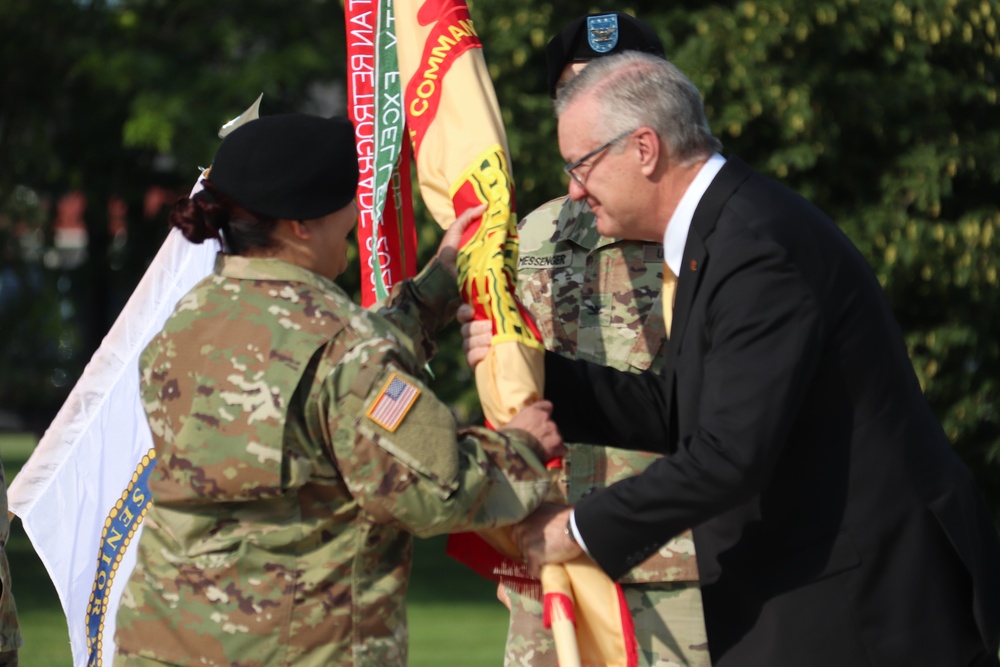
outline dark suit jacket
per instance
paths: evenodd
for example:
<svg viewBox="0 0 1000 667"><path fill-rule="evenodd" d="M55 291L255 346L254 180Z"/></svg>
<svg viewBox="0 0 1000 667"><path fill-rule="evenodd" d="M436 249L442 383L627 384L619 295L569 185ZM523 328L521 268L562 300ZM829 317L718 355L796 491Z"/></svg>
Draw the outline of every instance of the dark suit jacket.
<svg viewBox="0 0 1000 667"><path fill-rule="evenodd" d="M556 405L555 418L567 441L610 443L669 454L642 474L587 497L576 506L576 521L590 554L609 575L619 577L687 527L693 526L711 654L715 667L915 666L956 667L997 651L1000 640L1000 539L980 493L929 409L913 371L900 332L873 272L851 242L823 213L793 193L731 158L714 180L696 210L684 251L665 375L631 375L546 354L546 394Z"/></svg>

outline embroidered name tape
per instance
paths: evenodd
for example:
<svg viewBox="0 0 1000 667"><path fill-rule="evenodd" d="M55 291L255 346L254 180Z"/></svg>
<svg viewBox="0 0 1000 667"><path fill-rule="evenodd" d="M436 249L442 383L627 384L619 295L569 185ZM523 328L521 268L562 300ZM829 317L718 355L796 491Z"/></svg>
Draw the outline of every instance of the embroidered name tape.
<svg viewBox="0 0 1000 667"><path fill-rule="evenodd" d="M374 422L389 431L394 432L399 426L414 403L421 393L420 389L394 372L384 386L367 412L367 416Z"/></svg>
<svg viewBox="0 0 1000 667"><path fill-rule="evenodd" d="M569 266L570 258L570 251L565 251L549 256L539 256L523 255L518 258L518 270L524 269L526 270L535 269L551 269Z"/></svg>

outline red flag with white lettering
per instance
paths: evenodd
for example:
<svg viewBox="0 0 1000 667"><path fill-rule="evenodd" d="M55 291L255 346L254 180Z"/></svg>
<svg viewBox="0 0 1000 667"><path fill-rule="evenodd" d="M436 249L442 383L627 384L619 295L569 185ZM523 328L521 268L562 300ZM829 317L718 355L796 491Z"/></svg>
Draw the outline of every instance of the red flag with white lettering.
<svg viewBox="0 0 1000 667"><path fill-rule="evenodd" d="M395 46L394 21L391 3L381 3L376 0L351 0L345 4L348 58L348 112L354 124L359 157L359 183L356 199L359 211L358 235L362 280L362 305L366 307L387 296L394 284L416 273L417 240L415 231L410 179L411 149L407 140Z"/></svg>

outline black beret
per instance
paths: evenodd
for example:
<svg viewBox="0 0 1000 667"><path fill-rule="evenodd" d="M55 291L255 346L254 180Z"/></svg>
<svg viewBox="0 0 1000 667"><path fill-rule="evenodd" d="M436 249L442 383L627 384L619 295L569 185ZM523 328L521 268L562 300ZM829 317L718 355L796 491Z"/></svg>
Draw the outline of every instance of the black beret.
<svg viewBox="0 0 1000 667"><path fill-rule="evenodd" d="M276 218L302 220L322 217L346 206L355 196L358 183L358 159L354 131L351 121L345 118L325 118L304 114L283 114L262 117L244 124L226 136L217 150L208 178L220 192L252 212Z"/></svg>
<svg viewBox="0 0 1000 667"><path fill-rule="evenodd" d="M554 99L556 95L556 85L566 65L576 62L587 62L596 58L624 51L639 51L665 57L665 49L658 35L647 25L627 14L620 12L583 15L571 22L550 41L546 49L549 95Z"/></svg>

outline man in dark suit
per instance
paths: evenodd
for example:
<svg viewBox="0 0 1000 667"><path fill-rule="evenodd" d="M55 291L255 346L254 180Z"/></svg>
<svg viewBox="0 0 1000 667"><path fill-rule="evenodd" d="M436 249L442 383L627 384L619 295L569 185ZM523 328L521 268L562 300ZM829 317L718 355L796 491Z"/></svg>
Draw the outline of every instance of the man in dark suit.
<svg viewBox="0 0 1000 667"><path fill-rule="evenodd" d="M792 192L754 172L737 158L724 159L705 118L699 92L676 68L664 60L631 53L595 60L567 86L558 99L559 143L570 177L569 196L589 202L602 235L664 242L665 262L678 279L664 374L633 375L551 354L546 355L546 397L555 403L554 417L567 441L610 443L668 454L643 473L585 497L572 508L547 506L528 519L515 534L531 568L588 553L611 577L619 577L687 527L693 526L711 656L716 667L914 666L945 667L996 665L1000 630L1000 537L966 467L956 456L923 397L897 325L875 277L859 252L826 215ZM477 358L475 337L471 338L470 362Z"/></svg>

